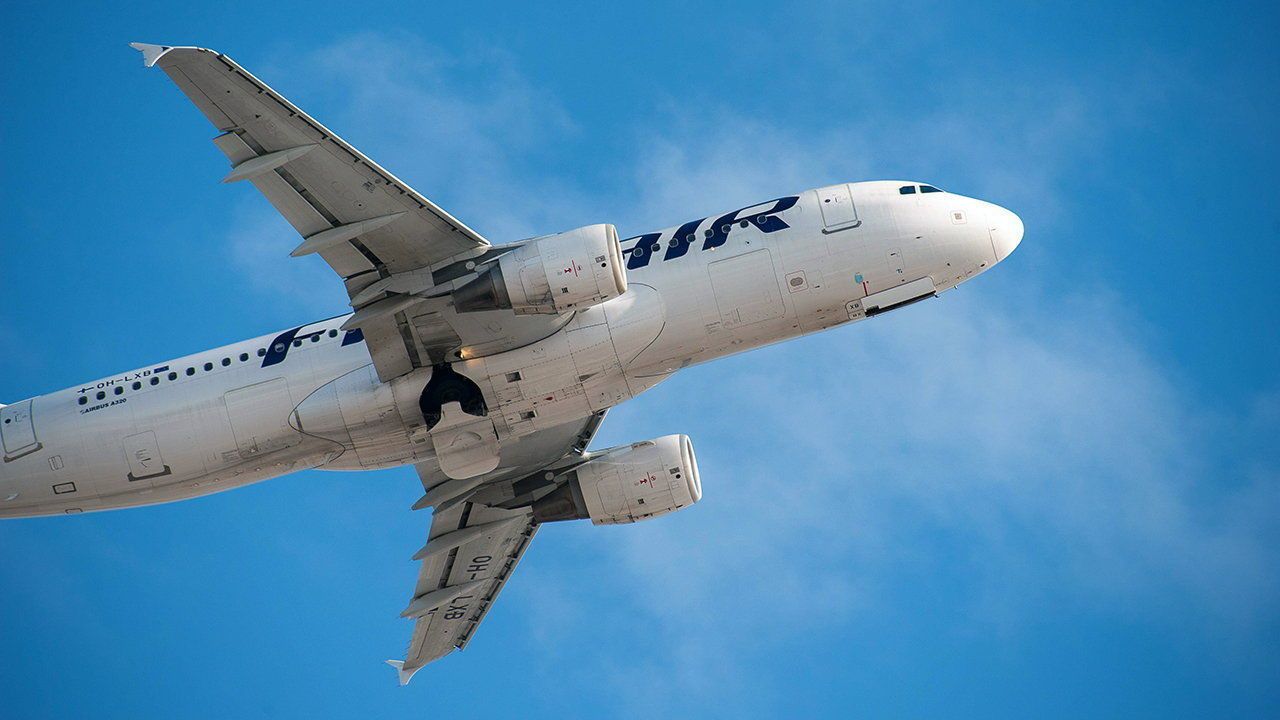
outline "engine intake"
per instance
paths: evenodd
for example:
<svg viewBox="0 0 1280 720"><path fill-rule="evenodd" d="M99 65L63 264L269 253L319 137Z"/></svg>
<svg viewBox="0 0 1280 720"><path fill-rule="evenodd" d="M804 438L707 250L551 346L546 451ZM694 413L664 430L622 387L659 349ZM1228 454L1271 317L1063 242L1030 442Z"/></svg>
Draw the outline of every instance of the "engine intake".
<svg viewBox="0 0 1280 720"><path fill-rule="evenodd" d="M465 312L510 309L519 314L559 314L581 307L595 305L626 293L627 282L616 228L610 224L597 224L529 241L500 256L496 263L472 281L453 292L456 311Z"/></svg>
<svg viewBox="0 0 1280 720"><path fill-rule="evenodd" d="M538 523L589 518L595 524L627 524L669 513L696 503L702 496L699 474L691 442L686 435L669 435L654 440L641 442L601 453L573 470L569 481L533 504L534 518Z"/></svg>

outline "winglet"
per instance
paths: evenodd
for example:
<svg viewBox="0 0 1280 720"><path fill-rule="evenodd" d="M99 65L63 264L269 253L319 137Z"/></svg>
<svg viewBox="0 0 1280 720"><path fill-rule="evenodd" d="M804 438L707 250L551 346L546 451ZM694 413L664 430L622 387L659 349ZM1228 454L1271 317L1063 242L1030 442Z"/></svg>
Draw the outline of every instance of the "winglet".
<svg viewBox="0 0 1280 720"><path fill-rule="evenodd" d="M407 685L413 676L422 666L406 670L404 668L404 662L399 660L389 660L384 661L389 665L396 669L399 677L399 685L403 686Z"/></svg>
<svg viewBox="0 0 1280 720"><path fill-rule="evenodd" d="M166 46L134 42L129 45L143 54L144 65L149 68L154 66L165 53L172 49L172 46Z"/></svg>

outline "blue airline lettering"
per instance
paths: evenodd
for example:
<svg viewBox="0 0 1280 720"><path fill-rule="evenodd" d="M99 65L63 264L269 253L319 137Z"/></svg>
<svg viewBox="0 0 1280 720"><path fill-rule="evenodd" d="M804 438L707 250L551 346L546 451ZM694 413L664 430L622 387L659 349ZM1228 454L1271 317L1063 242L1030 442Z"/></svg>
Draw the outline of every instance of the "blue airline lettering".
<svg viewBox="0 0 1280 720"><path fill-rule="evenodd" d="M265 368L280 363L284 361L287 355L288 350L296 336L306 325L289 330L276 337L268 346L261 367Z"/></svg>
<svg viewBox="0 0 1280 720"><path fill-rule="evenodd" d="M343 347L356 343L363 342L364 338L363 333L361 328L356 328L351 330L346 331L340 346Z"/></svg>
<svg viewBox="0 0 1280 720"><path fill-rule="evenodd" d="M687 253L689 248L696 239L697 229L705 218L686 223L678 228L670 243L667 251L663 259L665 261L681 257Z"/></svg>
<svg viewBox="0 0 1280 720"><path fill-rule="evenodd" d="M744 227L752 223L763 233L773 233L790 227L778 214L795 207L799 200L799 196L787 196L768 203L758 203L720 216L705 232L702 250L710 250L724 245L735 224ZM661 233L652 233L626 239L622 242L637 241L630 247L622 251L628 256L627 269L632 270L647 266L654 254L661 249ZM682 224L675 232L662 259L665 261L683 257L697 238L697 229L707 218L703 218ZM744 211L768 205L766 209L744 214Z"/></svg>
<svg viewBox="0 0 1280 720"><path fill-rule="evenodd" d="M321 337L330 331L324 328L308 333L301 332L309 325L304 325L287 331L277 336L267 347L261 367L265 368L283 362L294 344L314 338ZM344 347L364 341L363 331L359 328L345 331L340 346Z"/></svg>
<svg viewBox="0 0 1280 720"><path fill-rule="evenodd" d="M660 243L661 233L653 233L627 239L637 241L634 246L622 252L629 255L627 269L634 269L648 265L651 258L661 247Z"/></svg>
<svg viewBox="0 0 1280 720"><path fill-rule="evenodd" d="M740 224L744 227L748 224L755 224L763 233L770 233L790 227L776 215L793 207L799 200L799 196L790 196L775 200L772 206L767 209L739 216L741 212L760 205L750 206L722 216L715 221L703 245L703 251L724 245L730 232L735 224Z"/></svg>

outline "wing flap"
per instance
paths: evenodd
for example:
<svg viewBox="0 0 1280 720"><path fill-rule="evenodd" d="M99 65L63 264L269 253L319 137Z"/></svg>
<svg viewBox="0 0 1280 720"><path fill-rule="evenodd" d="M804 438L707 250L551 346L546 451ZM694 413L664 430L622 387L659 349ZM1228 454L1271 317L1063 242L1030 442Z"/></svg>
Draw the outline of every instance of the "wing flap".
<svg viewBox="0 0 1280 720"><path fill-rule="evenodd" d="M249 178L251 183L303 238L315 235L333 228L333 224L291 184L279 172L268 172ZM367 273L360 288L378 279L374 264L349 243L330 247L319 253L336 273L344 278L355 278ZM236 132L227 132L214 139L214 144L227 156L234 168L261 157L245 141L241 134Z"/></svg>
<svg viewBox="0 0 1280 720"><path fill-rule="evenodd" d="M403 281L415 294L435 285L434 271L442 271L442 282L453 282L476 269L470 262L494 250L484 238L408 186L224 55L209 49L136 44L147 66L160 67L221 133L214 141L233 167L226 181L249 180L304 238L293 254L318 253L343 280L357 310L392 290L363 292L381 281ZM403 309L361 328L381 380L388 381L417 367L451 359L465 345L471 358L518 347L550 336L573 316L516 315L511 309L462 314L451 308L417 306Z"/></svg>
<svg viewBox="0 0 1280 720"><path fill-rule="evenodd" d="M385 317L371 321L360 327L379 378L385 382L408 372L421 364L416 346L411 339L406 343L401 325L395 317Z"/></svg>
<svg viewBox="0 0 1280 720"><path fill-rule="evenodd" d="M435 609L416 607L413 611L426 610L416 621L405 661L396 661L402 684L424 665L468 644L522 557L537 529L523 499L513 495L515 481L580 456L603 421L604 412L562 426L534 433L519 442L511 465L487 477L493 482L471 491L464 501L434 512L428 542L413 556L422 562L412 601L447 588L459 589L471 583L478 583ZM427 493L447 480L432 463L416 466ZM512 511L499 505L520 506Z"/></svg>
<svg viewBox="0 0 1280 720"><path fill-rule="evenodd" d="M466 502L439 513L433 519L429 542L417 553L423 560L414 596L416 601L426 598L446 598L433 608L409 606L422 613L416 621L402 670L409 672L465 646L511 575L536 531L532 518L525 510L505 510Z"/></svg>
<svg viewBox="0 0 1280 720"><path fill-rule="evenodd" d="M219 131L236 134L253 154L247 157L241 147L231 157L233 164L310 144L318 147L271 169L301 195L332 227L404 211L413 217L368 232L359 242L391 273L418 269L489 245L485 239L381 167L227 57L211 50L189 47L140 46L148 63L161 68ZM304 237L327 228L317 228L310 222L301 228L287 212L285 216Z"/></svg>

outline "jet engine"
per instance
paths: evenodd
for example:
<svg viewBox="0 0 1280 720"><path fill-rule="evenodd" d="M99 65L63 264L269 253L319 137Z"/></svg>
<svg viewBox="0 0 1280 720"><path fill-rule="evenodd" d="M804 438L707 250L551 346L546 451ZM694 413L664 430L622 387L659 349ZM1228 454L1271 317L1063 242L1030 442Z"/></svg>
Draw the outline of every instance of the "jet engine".
<svg viewBox="0 0 1280 720"><path fill-rule="evenodd" d="M474 280L454 291L453 295L456 311L463 312L510 309L519 314L559 314L581 307L595 305L626 293L627 281L616 228L610 224L597 224L529 241L498 257L497 261Z"/></svg>
<svg viewBox="0 0 1280 720"><path fill-rule="evenodd" d="M700 479L691 442L686 435L669 435L653 440L641 442L597 454L570 472L568 481L549 494L534 502L532 509L535 521L546 522L589 518L594 524L625 524L669 513L696 503L701 497Z"/></svg>

